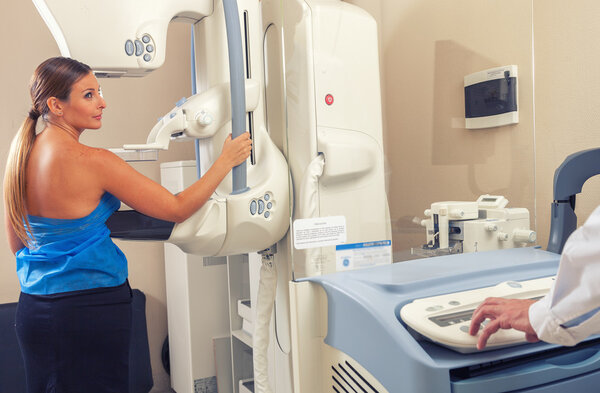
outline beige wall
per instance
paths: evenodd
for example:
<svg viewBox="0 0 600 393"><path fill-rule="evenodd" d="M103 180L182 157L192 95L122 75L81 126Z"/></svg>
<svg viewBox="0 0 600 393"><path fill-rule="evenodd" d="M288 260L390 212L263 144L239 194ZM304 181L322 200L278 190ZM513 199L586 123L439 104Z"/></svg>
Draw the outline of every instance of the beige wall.
<svg viewBox="0 0 600 393"><path fill-rule="evenodd" d="M474 200L481 194L505 195L513 207L527 207L534 213L534 165L531 3L520 0L497 1L461 0L450 1L422 0L382 1L380 14L383 72L383 87L386 117L385 131L389 178L389 200L392 218L394 249L399 252L425 243L425 229L412 221L416 217L423 218L423 212L432 202L448 200ZM519 66L519 124L483 130L465 130L463 76L485 69L512 64Z"/></svg>
<svg viewBox="0 0 600 393"><path fill-rule="evenodd" d="M356 4L368 10L379 21L386 147L389 181L388 197L391 210L395 251L407 250L424 242L424 229L410 221L415 217L420 217L431 202L443 200L471 200L483 193L506 195L512 207L527 207L531 212L531 226L538 231L538 244L546 247L549 234L553 173L568 154L597 146L600 123L597 107L600 101L600 77L597 71L600 58L599 28L596 21L600 13L600 3L591 0L571 2L536 0L487 1L469 0L440 1L434 0L382 0L371 2L356 0ZM487 130L464 130L463 75L484 69L507 64L517 64L519 68L519 92L520 124ZM599 178L589 180L579 197L576 210L581 224L598 204Z"/></svg>
<svg viewBox="0 0 600 393"><path fill-rule="evenodd" d="M107 102L103 125L100 130L87 130L81 138L83 143L100 147L118 147L126 143L144 143L149 131L155 123L158 117L170 110L179 98L191 95L189 50L190 44L190 26L175 22L169 27L166 65L144 78L99 79ZM31 107L27 85L32 72L39 63L48 57L60 55L56 43L30 1L0 1L0 27L2 55L0 78L3 93L0 97L0 132L4 142L0 144L0 162L5 162L10 141ZM117 242L129 259L129 274L131 286L144 291L147 301L147 316L151 358L155 384L154 392L168 391L170 383L160 361L160 351L167 332L166 304L163 247L161 242ZM18 301L19 288L15 270L15 263L2 232L0 241L3 245L0 249L4 263L0 264L0 303ZM169 151L160 153L160 162L194 158L192 143L173 143ZM135 168L155 181L160 181L159 165L155 162L134 164Z"/></svg>
<svg viewBox="0 0 600 393"><path fill-rule="evenodd" d="M538 231L543 242L539 243L546 247L549 230L550 204L552 200L552 184L554 171L568 155L578 151L599 146L600 142L600 70L600 26L598 22L600 15L600 2L592 0L580 0L567 2L555 0L534 0L535 84L536 132L536 184L538 223ZM595 177L587 182L577 200L576 210L579 220L581 225L594 208L600 204L600 177Z"/></svg>

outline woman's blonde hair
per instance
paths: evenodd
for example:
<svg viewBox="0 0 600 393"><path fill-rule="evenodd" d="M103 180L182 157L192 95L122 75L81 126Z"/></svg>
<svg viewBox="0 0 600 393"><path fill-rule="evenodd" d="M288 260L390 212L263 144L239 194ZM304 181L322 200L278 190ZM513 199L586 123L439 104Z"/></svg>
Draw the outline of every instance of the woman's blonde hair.
<svg viewBox="0 0 600 393"><path fill-rule="evenodd" d="M29 245L32 238L28 233L29 221L27 215L27 208L26 204L27 196L26 169L29 156L35 140L37 121L39 117L45 118L49 112L47 101L50 97L54 97L62 101L68 101L73 84L92 71L90 67L73 59L62 57L53 57L40 64L36 69L30 81L30 92L32 103L32 107L12 141L9 152L6 167L4 181L4 190L5 212L17 236L25 246Z"/></svg>

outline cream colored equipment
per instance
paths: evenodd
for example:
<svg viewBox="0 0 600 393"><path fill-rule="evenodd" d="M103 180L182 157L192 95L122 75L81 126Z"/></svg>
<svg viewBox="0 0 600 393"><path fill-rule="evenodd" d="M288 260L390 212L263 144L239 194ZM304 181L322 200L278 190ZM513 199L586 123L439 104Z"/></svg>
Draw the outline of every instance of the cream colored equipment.
<svg viewBox="0 0 600 393"><path fill-rule="evenodd" d="M90 65L98 76L114 77L129 76L143 76L165 63L167 27L172 20L186 21L194 23L213 13L213 0L144 1L140 0L122 1L118 0L94 1L80 1L76 3L62 0L32 0L54 37L63 56L71 57Z"/></svg>
<svg viewBox="0 0 600 393"><path fill-rule="evenodd" d="M487 195L482 195L474 202L447 201L433 203L430 209L425 210L425 214L428 218L421 221L421 225L426 228L427 242L422 248L412 248L413 255L434 256L466 252L474 252L528 246L535 244L537 232L530 230L529 211L525 208L507 208L508 201L504 196Z"/></svg>

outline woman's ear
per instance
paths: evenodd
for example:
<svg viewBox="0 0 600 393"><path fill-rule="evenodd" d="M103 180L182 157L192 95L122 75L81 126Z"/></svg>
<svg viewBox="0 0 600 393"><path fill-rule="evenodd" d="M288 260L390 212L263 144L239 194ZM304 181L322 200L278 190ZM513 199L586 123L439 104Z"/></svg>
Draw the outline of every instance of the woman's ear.
<svg viewBox="0 0 600 393"><path fill-rule="evenodd" d="M62 116L63 114L63 106L60 100L55 97L51 97L47 99L47 105L49 109L54 115L58 116Z"/></svg>

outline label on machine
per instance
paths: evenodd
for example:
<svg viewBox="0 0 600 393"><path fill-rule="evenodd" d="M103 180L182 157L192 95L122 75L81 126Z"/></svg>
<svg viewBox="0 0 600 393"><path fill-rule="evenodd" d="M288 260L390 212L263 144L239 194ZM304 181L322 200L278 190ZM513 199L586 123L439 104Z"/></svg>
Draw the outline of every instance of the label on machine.
<svg viewBox="0 0 600 393"><path fill-rule="evenodd" d="M329 246L342 244L346 242L347 235L346 218L343 216L333 216L329 217L323 217L303 219L298 219L293 222L294 242L295 249L304 249Z"/></svg>
<svg viewBox="0 0 600 393"><path fill-rule="evenodd" d="M390 263L392 256L391 240L346 244L336 246L336 270L338 271L355 269Z"/></svg>

